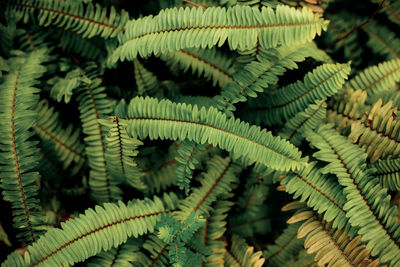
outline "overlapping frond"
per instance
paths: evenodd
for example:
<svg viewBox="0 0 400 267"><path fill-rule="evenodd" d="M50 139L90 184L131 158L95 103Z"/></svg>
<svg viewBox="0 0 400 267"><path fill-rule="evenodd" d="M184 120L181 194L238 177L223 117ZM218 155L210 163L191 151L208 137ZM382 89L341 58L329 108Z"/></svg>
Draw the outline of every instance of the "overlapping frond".
<svg viewBox="0 0 400 267"><path fill-rule="evenodd" d="M203 108L199 109L196 105L193 106L180 103L176 104L164 99L159 102L157 99L137 97L131 100L128 111L129 123L128 131L130 135L137 136L141 139L148 137L151 139L178 139L183 140L187 139L201 144L208 143L231 152L232 158L245 157L250 164L258 162L274 169L285 170L296 168L305 164L297 149L286 141L281 140L280 137L273 137L271 133L254 126L250 125L232 117L228 120L225 115L214 108ZM271 147L266 145L271 143Z"/></svg>
<svg viewBox="0 0 400 267"><path fill-rule="evenodd" d="M299 10L285 6L278 6L275 11L271 8L264 8L260 11L249 7L237 6L231 8L211 7L204 10L200 8L163 9L157 16L149 16L130 21L126 24L124 34L119 36L121 45L116 49L113 55L113 61L122 60L132 60L138 56L147 57L153 54L158 55L166 52L189 48L220 46L227 41L231 49L256 47L258 39L261 46L267 48L276 47L280 45L294 45L310 41L326 27L327 22L307 9Z"/></svg>
<svg viewBox="0 0 400 267"><path fill-rule="evenodd" d="M317 159L330 163L322 169L322 171L335 174L338 178L339 183L343 186L347 201L343 207L347 212L347 216L351 225L359 228L358 232L371 250L371 256L379 256L382 263L388 263L394 265L399 264L400 260L400 224L396 223L397 211L394 207L390 208L390 195L387 194L387 190L380 186L378 179L371 177L372 169L366 169L366 155L362 149L353 144L345 137L340 135L328 124L320 127L316 132L307 131L306 135L311 144L319 149L314 155Z"/></svg>
<svg viewBox="0 0 400 267"><path fill-rule="evenodd" d="M236 267L262 267L266 259L262 257L262 252L260 251L254 252L254 246L248 246L244 239L241 238L237 235L233 235L231 241L231 246L230 250L225 253L225 265Z"/></svg>
<svg viewBox="0 0 400 267"><path fill-rule="evenodd" d="M380 266L379 260L370 259L370 250L364 245L360 245L361 240L361 236L357 236L352 238L342 230L335 229L332 227L332 223L327 223L318 216L313 213L306 210L300 210L293 217L299 216L296 222L305 220L298 230L297 237L300 238L305 238L304 243L305 248L309 254L315 253L314 259L318 264L318 266L346 267L361 266L375 267Z"/></svg>
<svg viewBox="0 0 400 267"><path fill-rule="evenodd" d="M55 151L56 156L62 164L64 169L66 169L74 163L74 167L72 173L75 173L81 169L86 160L84 153L84 146L80 140L80 129L74 129L73 125L70 123L66 129L63 128L59 119L59 114L54 109L54 107L50 107L47 100L41 100L38 104L36 108L38 115L38 120L34 128L35 133L40 137L42 141L41 146L47 146Z"/></svg>
<svg viewBox="0 0 400 267"><path fill-rule="evenodd" d="M61 229L52 229L42 236L37 242L30 246L25 254L25 260L19 253L12 253L3 264L4 267L27 266L60 266L64 264L70 265L84 260L99 253L103 250L106 251L121 244L126 242L128 238L132 236L137 237L154 231L154 227L162 214L170 212L177 200L175 195L170 195L164 194L164 200L156 197L152 200L148 199L131 201L126 205L120 201L116 204L112 203L105 203L104 206L96 206L95 210L89 209L78 217L61 224ZM166 207L163 201L168 203Z"/></svg>
<svg viewBox="0 0 400 267"><path fill-rule="evenodd" d="M39 97L40 90L35 87L38 83L37 79L41 77L47 69L40 64L48 60L47 50L43 49L27 54L21 52L8 60L10 71L3 77L0 87L0 177L3 199L11 203L13 211L13 227L21 231L17 234L18 239L29 243L36 240L41 231L38 227L42 224L40 217L41 215L40 208L37 197L38 189L36 183L40 178L39 173L35 170L40 159L39 153L39 149L35 147L38 142L29 140L33 135L31 128L35 126L37 119L37 113L35 110Z"/></svg>
<svg viewBox="0 0 400 267"><path fill-rule="evenodd" d="M206 173L202 173L201 186L192 190L194 191L184 200L177 206L179 210L173 215L180 220L186 220L194 212L198 212L202 215L207 216L211 209L211 204L216 201L217 197L223 193L226 193L232 190L233 184L237 183L238 179L234 169L238 167L232 164L231 159L227 158L224 159L216 156L209 160L209 165Z"/></svg>
<svg viewBox="0 0 400 267"><path fill-rule="evenodd" d="M370 167L375 168L376 171L372 175L377 178L378 178L382 187L395 191L400 191L400 159L396 158L388 157L387 159L383 160L378 160L378 161L374 163L369 165Z"/></svg>
<svg viewBox="0 0 400 267"><path fill-rule="evenodd" d="M218 104L219 109L231 116L235 108L233 104L246 101L247 97L257 97L257 93L263 92L265 88L276 83L280 79L277 77L282 75L288 70L297 69L297 62L305 61L305 58L311 56L313 50L308 48L306 45L298 46L282 47L275 49L270 49L261 51L255 60L246 65L243 70L236 73L233 77L233 82L227 85L223 90L220 95L214 97Z"/></svg>
<svg viewBox="0 0 400 267"><path fill-rule="evenodd" d="M298 113L293 117L286 122L283 128L279 134L279 136L286 139L290 142L297 146L299 146L304 138L302 134L307 128L313 130L317 128L323 121L326 117L326 113L327 105L325 101L317 101L311 104L303 111Z"/></svg>
<svg viewBox="0 0 400 267"><path fill-rule="evenodd" d="M367 103L371 103L373 99L375 99L382 93L393 88L400 79L400 59L397 58L392 60L383 62L376 66L369 67L347 82L344 87L347 88L351 88L355 90L363 90L367 92Z"/></svg>
<svg viewBox="0 0 400 267"><path fill-rule="evenodd" d="M197 73L199 77L200 75L212 80L213 86L219 85L222 88L226 86L229 82L233 82L233 78L232 76L234 72L232 58L219 52L216 48L211 49L185 49L167 53L161 55L161 59L167 62L171 69L181 68L186 73L190 68L193 74Z"/></svg>
<svg viewBox="0 0 400 267"><path fill-rule="evenodd" d="M156 76L151 72L147 70L139 60L135 59L134 61L133 59L134 67L134 74L138 92L138 95L148 95L152 96L156 94L157 94L157 90L160 87L159 82Z"/></svg>
<svg viewBox="0 0 400 267"><path fill-rule="evenodd" d="M109 11L98 4L86 4L82 1L45 0L18 0L16 1L9 1L8 6L11 12L12 10L17 17L27 23L30 16L35 17L39 25L44 27L55 26L72 31L80 35L84 38L91 38L95 36L99 36L103 38L111 38L116 36L122 29L124 25L128 20L128 13L122 10L119 15L113 5Z"/></svg>
<svg viewBox="0 0 400 267"><path fill-rule="evenodd" d="M284 87L276 91L276 93L265 98L263 112L265 112L265 117L264 121L267 125L278 124L293 117L297 113L306 109L308 105L317 100L324 100L328 97L338 92L342 87L350 72L350 64L325 64L318 67L311 72L307 73L303 81L299 81Z"/></svg>
<svg viewBox="0 0 400 267"><path fill-rule="evenodd" d="M400 58L400 40L394 32L390 31L387 27L380 25L374 21L371 21L369 24L365 25L362 29L367 32L369 36L369 40L368 40L367 44L375 53L380 54L384 56L388 59Z"/></svg>

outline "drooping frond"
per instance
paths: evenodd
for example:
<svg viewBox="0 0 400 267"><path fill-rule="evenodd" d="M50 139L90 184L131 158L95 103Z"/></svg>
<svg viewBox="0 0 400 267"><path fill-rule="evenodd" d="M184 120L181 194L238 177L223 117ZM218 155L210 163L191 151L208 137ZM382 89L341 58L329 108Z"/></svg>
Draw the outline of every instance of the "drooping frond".
<svg viewBox="0 0 400 267"><path fill-rule="evenodd" d="M25 260L19 253L12 253L3 264L2 267L28 266L33 267L38 266L60 266L64 264L70 265L84 260L101 252L102 250L107 251L126 242L128 238L132 236L136 237L154 231L154 227L162 214L170 212L175 207L168 205L166 208L162 199L155 196L153 200L148 199L131 201L126 205L120 201L116 204L112 203L105 203L104 206L96 206L95 210L89 209L79 216L64 223L61 223L61 229L52 229L42 236L37 242L30 246L25 254ZM170 195L165 194L164 197L174 200L166 203L176 204L176 196L172 194Z"/></svg>
<svg viewBox="0 0 400 267"><path fill-rule="evenodd" d="M387 190L380 186L378 179L371 177L372 169L366 169L366 155L362 149L353 144L345 137L340 135L328 124L319 128L317 132L307 131L306 135L311 144L319 149L314 155L317 159L330 163L322 169L322 171L335 174L338 178L339 183L343 186L347 201L343 208L347 212L347 216L351 225L359 228L358 234L362 235L363 239L372 250L370 255L379 257L382 263L387 263L395 265L400 263L400 224L396 223L397 211L394 207L390 208L390 195L387 194Z"/></svg>
<svg viewBox="0 0 400 267"><path fill-rule="evenodd" d="M194 106L178 103L173 103L168 100L164 100L158 101L157 99L137 97L131 100L128 111L129 123L128 131L130 135L137 136L141 139L148 137L151 139L178 139L183 140L187 139L201 144L208 143L231 152L232 158L245 157L250 164L258 162L274 169L285 170L296 168L305 164L297 149L287 142L282 140L278 137L273 137L271 133L254 126L250 125L232 117L228 120L224 114L211 107L207 109L203 107L200 110L195 104ZM271 148L265 144L272 144Z"/></svg>
<svg viewBox="0 0 400 267"><path fill-rule="evenodd" d="M180 189L184 189L186 194L188 194L190 189L190 180L192 177L193 171L198 164L200 163L194 156L200 152L205 150L205 145L200 145L188 140L185 140L180 143L180 145L177 151L178 155L174 158L177 162L177 166L175 172L176 176L177 184L180 188Z"/></svg>
<svg viewBox="0 0 400 267"><path fill-rule="evenodd" d="M257 57L257 59L246 65L243 70L236 73L233 77L234 82L227 85L223 90L220 95L214 97L218 104L219 109L231 115L235 108L233 105L239 102L244 102L249 97L257 97L257 93L263 92L265 88L276 83L280 79L277 77L282 75L288 70L297 69L297 62L305 61L305 58L311 55L313 50L308 48L305 44L301 46L282 47L275 49L262 50Z"/></svg>
<svg viewBox="0 0 400 267"><path fill-rule="evenodd" d="M192 71L192 74L198 73L198 76L202 76L212 80L213 86L219 85L222 88L226 86L229 82L233 82L233 78L232 76L234 72L232 59L214 48L212 49L187 49L166 53L161 56L161 59L165 61L169 64L171 69L181 68L186 73L191 67Z"/></svg>
<svg viewBox="0 0 400 267"><path fill-rule="evenodd" d="M56 156L62 164L64 169L67 169L73 163L75 164L73 173L75 173L81 169L86 160L84 153L84 146L80 141L80 129L74 129L71 123L65 130L62 126L59 120L59 116L58 112L54 111L54 107L50 107L47 100L43 100L38 103L36 110L38 114L38 120L34 128L35 133L40 137L42 141L41 146L47 146L55 151Z"/></svg>
<svg viewBox="0 0 400 267"><path fill-rule="evenodd" d="M231 246L230 250L225 253L225 265L236 267L262 267L266 259L262 257L262 252L260 251L254 252L254 247L246 244L245 240L241 238L237 235L233 235L231 241Z"/></svg>
<svg viewBox="0 0 400 267"><path fill-rule="evenodd" d="M299 222L294 224L289 224L285 229L281 235L276 239L273 245L269 245L263 253L264 258L266 259L266 263L270 266L275 266L277 267L284 266L288 260L296 257L298 253L302 250L304 241L297 238L297 232L301 224Z"/></svg>
<svg viewBox="0 0 400 267"><path fill-rule="evenodd" d="M301 134L307 129L315 130L323 121L326 117L326 111L327 105L325 101L317 101L311 104L303 111L298 113L293 117L286 122L283 128L279 134L282 138L286 139L290 142L297 146L299 146L304 138Z"/></svg>
<svg viewBox="0 0 400 267"><path fill-rule="evenodd" d="M179 210L173 215L180 220L186 220L194 212L198 212L202 215L207 216L211 209L211 204L217 199L218 195L231 191L233 186L238 180L235 170L236 166L232 164L229 158L222 159L218 155L209 160L209 165L206 173L202 173L201 186L192 190L194 191L184 200L177 206Z"/></svg>
<svg viewBox="0 0 400 267"><path fill-rule="evenodd" d="M46 70L41 64L48 60L47 50L43 49L27 54L21 52L7 61L10 68L10 72L4 76L0 85L0 177L3 199L11 203L13 214L13 227L22 231L17 234L17 239L30 243L36 240L41 231L37 228L42 224L40 219L41 213L37 197L38 189L36 182L40 179L40 175L35 170L40 159L39 153L39 149L35 147L38 142L28 140L34 135L30 128L35 126L37 119L37 113L35 110L39 97L37 93L41 91L35 87L38 83L37 79L41 77Z"/></svg>
<svg viewBox="0 0 400 267"><path fill-rule="evenodd" d="M355 90L362 90L367 92L367 103L371 103L371 100L376 98L381 93L391 89L400 81L400 59L394 59L392 60L383 62L376 66L369 67L347 82L344 87L347 88L351 88Z"/></svg>
<svg viewBox="0 0 400 267"><path fill-rule="evenodd" d="M380 25L374 21L371 21L369 24L365 25L362 29L367 32L369 36L369 40L368 40L367 44L375 53L380 54L384 56L388 59L400 58L400 40L396 34L388 29L387 27Z"/></svg>
<svg viewBox="0 0 400 267"><path fill-rule="evenodd" d="M82 70L85 76L87 76L90 82L83 82L79 88L79 94L77 98L79 102L80 117L82 122L83 133L86 134L85 141L85 148L88 159L88 164L91 170L90 171L89 184L92 191L92 196L99 202L109 202L115 200L120 199L121 190L117 186L118 182L111 178L105 158L106 149L104 129L98 120L107 116L111 111L111 103L104 93L105 88L101 86L101 79L98 78L98 72L92 70L93 66L88 66L86 72Z"/></svg>
<svg viewBox="0 0 400 267"><path fill-rule="evenodd" d="M398 158L393 158L389 156L387 159L383 160L379 160L376 162L372 164L370 164L370 167L375 168L376 172L372 174L374 177L378 178L381 185L385 188L395 191L400 191L400 159Z"/></svg>
<svg viewBox="0 0 400 267"><path fill-rule="evenodd" d="M384 159L390 155L397 158L400 154L400 121L397 117L398 108L392 108L392 102L388 102L386 105L382 106L382 101L380 98L364 115L360 120L353 122L349 139L356 143L361 147L365 148L366 152L371 163L375 162L379 159Z"/></svg>
<svg viewBox="0 0 400 267"><path fill-rule="evenodd" d="M119 37L121 45L116 49L113 55L113 61L122 60L132 60L138 56L147 57L153 54L158 55L166 52L195 47L210 48L216 45L220 46L227 41L231 49L255 47L258 39L261 46L267 48L276 47L280 45L294 45L310 41L326 27L327 22L307 9L299 10L285 6L278 6L275 11L271 8L264 8L260 11L249 7L236 6L232 8L211 7L206 9L196 8L164 9L156 17L150 16L130 21L126 24L124 34Z"/></svg>
<svg viewBox="0 0 400 267"><path fill-rule="evenodd" d="M344 231L333 228L331 223L327 223L318 216L311 212L301 210L295 215L304 214L301 218L294 221L301 221L306 220L298 229L297 238L305 238L304 243L305 248L309 254L316 253L314 259L318 264L318 266L346 267L359 266L377 267L380 266L379 260L373 260L371 263L369 258L371 250L364 245L360 245L361 240L361 236L359 236L352 238Z"/></svg>
<svg viewBox="0 0 400 267"><path fill-rule="evenodd" d="M153 73L149 71L141 64L139 60L135 59L133 60L134 66L134 74L137 87L138 91L138 95L147 95L152 96L160 92L156 92L158 91L156 90L160 88L159 82L157 78Z"/></svg>
<svg viewBox="0 0 400 267"><path fill-rule="evenodd" d="M289 172L281 182L281 183L286 185L285 189L289 194L294 194L293 198L306 203L309 207L314 209L319 214L323 214L323 218L328 222L333 221L332 227L340 229L346 227L345 230L353 235L357 229L351 227L346 216L346 212L343 208L346 202L345 196L339 183L327 175L322 173L320 169L316 166L316 162L312 162L305 168L297 172ZM286 210L284 206L282 210Z"/></svg>
<svg viewBox="0 0 400 267"><path fill-rule="evenodd" d="M350 72L350 64L325 64L318 67L311 72L307 73L303 81L299 81L279 89L276 93L265 98L263 112L265 112L265 117L264 121L267 125L278 124L282 123L282 121L290 119L297 113L306 109L308 105L317 100L324 100L328 97L338 92L342 87Z"/></svg>
<svg viewBox="0 0 400 267"><path fill-rule="evenodd" d="M122 10L120 15L112 5L109 11L98 4L84 4L84 1L43 0L18 0L16 1L8 1L8 8L16 15L18 19L23 19L25 23L28 22L29 17L32 16L36 18L40 26L48 27L49 26L55 26L72 31L80 35L84 38L91 38L95 36L99 36L103 38L111 38L116 36L121 30L128 19L128 13Z"/></svg>

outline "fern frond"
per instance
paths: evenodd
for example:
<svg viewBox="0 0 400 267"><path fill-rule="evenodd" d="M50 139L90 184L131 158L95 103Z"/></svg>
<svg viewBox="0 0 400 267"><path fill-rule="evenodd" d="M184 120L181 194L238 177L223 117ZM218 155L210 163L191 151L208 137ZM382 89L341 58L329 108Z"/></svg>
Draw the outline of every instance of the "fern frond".
<svg viewBox="0 0 400 267"><path fill-rule="evenodd" d="M126 205L120 201L116 204L110 203L105 203L104 206L96 206L95 210L89 209L83 214L78 217L61 224L61 229L54 229L50 230L45 234L35 243L28 247L28 251L24 255L25 259L17 253L12 253L3 264L4 267L27 266L60 266L64 264L70 265L84 260L92 256L96 255L103 250L107 251L126 242L128 238L132 236L136 237L154 231L154 227L162 214L170 212L172 207L165 207L162 200L154 196L154 200L147 199L131 201ZM168 198L176 200L176 196L164 194L164 198Z"/></svg>
<svg viewBox="0 0 400 267"><path fill-rule="evenodd" d="M369 24L365 25L362 29L369 35L369 39L367 44L371 49L374 53L380 54L387 57L387 59L391 59L400 58L400 40L395 33L391 31L386 27L379 24L372 20Z"/></svg>
<svg viewBox="0 0 400 267"><path fill-rule="evenodd" d="M157 170L152 170L144 171L144 175L142 179L144 183L147 187L150 194L158 193L162 191L165 191L168 187L176 185L176 160L171 160L161 165L162 166Z"/></svg>
<svg viewBox="0 0 400 267"><path fill-rule="evenodd" d="M323 121L326 117L326 113L327 105L324 101L317 101L311 104L303 111L298 113L293 117L286 122L283 128L279 134L282 138L286 139L294 145L299 146L304 138L301 134L306 130L304 129L309 129L313 130L317 128Z"/></svg>
<svg viewBox="0 0 400 267"><path fill-rule="evenodd" d="M259 127L253 126L234 118L227 120L225 115L214 108L207 109L203 107L200 109L195 105L193 106L180 103L176 104L166 100L159 101L156 99L136 97L130 101L128 113L130 124L128 128L130 136L137 136L141 139L148 137L151 139L178 139L182 140L186 139L201 144L207 143L225 149L231 153L234 159L239 157L243 157L247 158L250 164L258 162L274 169L285 170L299 167L305 164L297 149L287 142L282 140L278 137L273 137L271 133L264 130L261 131ZM271 143L271 147L265 145Z"/></svg>
<svg viewBox="0 0 400 267"><path fill-rule="evenodd" d="M169 245L169 244L164 242L154 234L150 234L143 244L143 248L148 251L151 255L147 260L146 265L146 266L153 267L151 266L160 267L169 266L168 254L168 250L167 249Z"/></svg>
<svg viewBox="0 0 400 267"><path fill-rule="evenodd" d="M70 30L64 30L60 36L60 42L59 46L66 52L81 55L85 58L91 60L95 60L99 58L104 58L106 54L106 48L105 50L104 40L99 37L96 37L89 39L84 38L82 35Z"/></svg>
<svg viewBox="0 0 400 267"><path fill-rule="evenodd" d="M332 227L332 223L327 223L319 217L312 213L306 213L310 216L303 216L301 220L307 220L299 227L297 235L298 238L305 238L304 242L304 246L309 254L316 253L314 257L314 261L318 262L318 266L331 266L340 267L344 266L348 267L355 266L365 266L374 267L380 266L379 260L375 260L371 263L367 264L365 263L369 261L370 251L365 245L360 245L362 237L359 236L352 238L341 230L335 229ZM302 211L305 215L306 212Z"/></svg>
<svg viewBox="0 0 400 267"><path fill-rule="evenodd" d="M138 155L137 147L144 144L140 141L129 137L126 131L127 121L121 121L115 116L112 121L106 120L99 120L100 123L108 128L108 134L106 138L105 158L107 163L107 169L114 181L125 182L141 191L146 190L146 186L142 180L143 172L137 167L137 163L132 158Z"/></svg>
<svg viewBox="0 0 400 267"><path fill-rule="evenodd" d="M249 7L236 6L232 8L209 7L205 11L201 8L169 9L162 10L156 17L149 16L139 19L130 21L126 24L124 35L118 36L121 44L114 52L112 61L123 60L132 60L138 56L147 57L153 53L158 55L166 52L195 47L210 48L216 45L220 46L227 41L231 49L255 47L258 39L261 46L267 48L276 47L280 45L294 45L310 41L325 28L328 23L307 9L301 11L285 6L278 6L275 11L271 8L264 8L260 11Z"/></svg>
<svg viewBox="0 0 400 267"><path fill-rule="evenodd" d="M233 235L231 241L231 246L230 251L225 253L225 264L229 266L240 267L242 266L247 267L262 267L266 259L262 257L262 252L260 251L254 252L254 247L247 245L244 239L241 238L237 235Z"/></svg>
<svg viewBox="0 0 400 267"><path fill-rule="evenodd" d="M237 183L238 180L235 171L236 166L233 166L229 158L222 159L218 155L209 160L209 165L207 169L207 173L202 173L201 187L193 189L193 193L178 205L179 210L173 215L180 220L186 220L194 212L198 212L202 215L208 215L211 209L211 204L217 199L218 195L231 191L233 184Z"/></svg>
<svg viewBox="0 0 400 267"><path fill-rule="evenodd" d="M34 87L38 82L36 79L40 78L47 69L40 64L48 60L47 50L43 49L28 54L18 53L19 56L10 58L8 62L11 71L3 77L3 81L0 87L0 177L3 199L11 203L13 211L13 227L22 231L17 234L17 239L30 243L36 240L41 231L38 227L42 224L40 219L41 213L37 197L38 189L36 183L40 178L39 173L35 171L39 161L39 151L35 146L37 142L28 140L34 135L31 129L36 124L37 118L37 112L34 110L37 104L40 90Z"/></svg>
<svg viewBox="0 0 400 267"><path fill-rule="evenodd" d="M55 77L48 80L49 84L53 85L50 92L50 97L56 101L61 102L63 98L65 103L69 103L73 94L75 90L77 90L82 83L87 83L88 85L91 81L85 75L83 71L79 68L75 68L66 74L65 78Z"/></svg>
<svg viewBox="0 0 400 267"><path fill-rule="evenodd" d="M351 128L351 132L348 137L355 143L356 143L361 147L365 148L366 152L371 163L375 162L379 159L384 159L390 155L397 158L400 154L400 133L399 129L400 125L400 121L397 117L398 108L392 108L392 102L388 102L386 105L382 106L382 101L380 98L364 115L360 120L354 122Z"/></svg>
<svg viewBox="0 0 400 267"><path fill-rule="evenodd" d="M369 165L369 166L373 168L377 171L372 175L377 178L382 186L382 187L395 191L400 191L400 159L398 158L393 158L389 156L387 159L383 160L379 160L376 162Z"/></svg>
<svg viewBox="0 0 400 267"><path fill-rule="evenodd" d="M86 159L84 153L84 146L80 141L80 129L74 129L71 123L65 130L60 123L58 112L54 112L54 107L50 107L47 100L43 100L38 103L36 110L38 114L38 121L34 128L35 133L42 139L42 146L49 146L55 151L55 155L63 165L63 169L67 169L74 161L75 164L73 173L78 172L86 162Z"/></svg>
<svg viewBox="0 0 400 267"><path fill-rule="evenodd" d="M325 64L318 67L311 72L307 73L303 81L299 81L279 89L274 95L270 95L265 99L263 112L265 112L265 118L264 122L268 125L279 124L291 118L297 113L305 110L307 106L317 100L324 100L328 97L338 92L342 87L350 72L350 64Z"/></svg>
<svg viewBox="0 0 400 267"><path fill-rule="evenodd" d="M329 124L320 127L317 132L307 131L306 135L311 144L320 150L313 155L317 158L328 163L321 171L335 174L338 178L339 183L343 186L347 201L343 208L347 212L347 216L351 225L359 228L358 233L372 250L371 256L379 256L381 262L395 265L400 262L400 224L396 223L397 211L394 207L390 208L390 195L387 194L387 190L380 187L378 180L371 177L372 169L366 169L366 155L362 149L353 144L346 137L339 135Z"/></svg>
<svg viewBox="0 0 400 267"><path fill-rule="evenodd" d="M351 88L355 90L362 90L367 92L367 103L371 103L371 99L385 91L390 89L394 87L396 83L400 81L400 59L395 59L383 62L376 66L369 67L347 82L344 87L347 88Z"/></svg>
<svg viewBox="0 0 400 267"><path fill-rule="evenodd" d="M393 23L400 24L400 5L398 1L392 0L387 0L382 3L383 7L381 11L386 13L388 17ZM374 2L378 4L382 4L380 0L371 0Z"/></svg>
<svg viewBox="0 0 400 267"><path fill-rule="evenodd" d="M92 195L98 202L111 202L109 201L120 199L121 190L117 186L118 182L111 178L105 158L106 149L104 129L103 128L98 120L104 118L112 111L111 102L106 98L106 94L104 94L104 87L101 86L101 81L98 77L97 71L91 70L92 66L88 66L86 71L82 72L87 76L91 83L83 82L79 88L79 94L77 98L79 104L80 116L82 123L83 133L87 135L84 139L86 144L85 148L90 169L89 185L92 190Z"/></svg>
<svg viewBox="0 0 400 267"><path fill-rule="evenodd" d="M232 59L219 52L214 48L212 49L187 49L166 53L161 55L161 59L167 62L171 69L181 68L186 73L191 67L192 71L192 74L198 73L198 76L202 76L212 80L213 86L219 85L222 88L226 86L229 82L233 82L233 78L232 76L234 72Z"/></svg>
<svg viewBox="0 0 400 267"><path fill-rule="evenodd" d="M286 185L285 189L290 194L294 194L292 199L296 199L300 197L299 201L304 202L311 208L312 208L319 214L323 213L323 218L328 222L334 221L332 225L335 228L341 229L345 227L346 232L354 235L357 229L351 227L346 216L346 211L343 209L346 202L346 198L339 183L326 175L321 173L321 170L316 166L316 162L312 162L305 168L297 172L289 172L280 183ZM285 210L285 206L281 209Z"/></svg>
<svg viewBox="0 0 400 267"><path fill-rule="evenodd" d="M35 17L39 25L44 27L55 26L75 32L85 38L91 38L95 36L99 36L103 38L111 38L116 36L122 29L129 17L127 12L121 10L121 14L117 14L114 5L108 10L102 7L98 4L86 4L82 1L45 0L18 0L9 2L9 12L13 11L19 19L23 19L25 23L28 22L29 16Z"/></svg>
<svg viewBox="0 0 400 267"><path fill-rule="evenodd" d="M303 246L303 240L297 238L297 232L300 226L300 223L296 223L294 224L289 224L285 229L281 235L275 240L274 245L269 245L263 253L264 258L266 259L266 263L270 266L285 266L286 262L290 259L294 258L301 250Z"/></svg>
<svg viewBox="0 0 400 267"><path fill-rule="evenodd" d="M278 76L283 75L285 71L295 69L299 66L295 63L303 61L312 54L312 50L303 45L302 46L282 47L275 49L264 50L258 55L256 60L246 65L243 70L238 72L233 76L234 82L227 85L223 90L219 96L214 97L218 103L218 107L229 115L235 110L234 104L246 101L247 97L257 97L257 93L261 93L266 88L272 84L278 83Z"/></svg>

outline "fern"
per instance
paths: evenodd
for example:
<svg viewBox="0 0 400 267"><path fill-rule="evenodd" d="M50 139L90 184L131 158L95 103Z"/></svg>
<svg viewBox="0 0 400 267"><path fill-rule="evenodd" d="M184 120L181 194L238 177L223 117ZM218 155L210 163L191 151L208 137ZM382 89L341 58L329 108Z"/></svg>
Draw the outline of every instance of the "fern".
<svg viewBox="0 0 400 267"><path fill-rule="evenodd" d="M243 239L236 235L232 236L232 243L231 250L225 254L225 262L231 266L248 266L261 267L265 261L262 255L261 251L254 252L254 248L247 245Z"/></svg>
<svg viewBox="0 0 400 267"><path fill-rule="evenodd" d="M124 35L119 37L120 45L113 54L113 61L122 60L133 60L138 54L142 57L146 57L152 54L158 54L187 48L220 46L227 40L231 49L242 48L251 48L256 46L259 37L261 46L267 48L275 47L279 45L292 45L310 41L326 27L327 22L307 10L299 11L280 5L274 12L271 8L260 10L240 6L226 9L209 7L204 12L202 8L170 9L165 9L158 15L154 17L151 16L129 21L126 25ZM174 18L169 23L165 23L165 18ZM241 38L241 34L246 34L247 38ZM190 37L195 35L200 34L196 39ZM210 18L204 22L203 18ZM176 43L176 39L181 41Z"/></svg>

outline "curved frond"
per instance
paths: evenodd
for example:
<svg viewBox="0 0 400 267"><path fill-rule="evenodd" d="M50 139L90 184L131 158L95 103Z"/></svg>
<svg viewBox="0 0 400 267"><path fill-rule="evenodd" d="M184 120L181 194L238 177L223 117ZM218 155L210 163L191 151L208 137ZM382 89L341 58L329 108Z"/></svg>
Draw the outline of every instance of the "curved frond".
<svg viewBox="0 0 400 267"><path fill-rule="evenodd" d="M11 203L13 211L13 227L20 230L16 237L21 241L33 242L42 231L38 228L42 223L40 218L41 214L37 197L38 191L38 187L36 183L40 178L39 173L35 170L40 159L39 154L39 149L35 147L38 142L28 140L34 135L31 129L37 122L37 113L35 110L39 97L40 90L34 87L39 83L36 79L39 79L47 69L40 64L48 60L47 50L43 49L27 54L18 53L19 56L10 58L8 62L11 71L3 77L0 89L0 177L3 199Z"/></svg>
<svg viewBox="0 0 400 267"><path fill-rule="evenodd" d="M126 24L124 34L119 36L121 45L114 51L113 61L122 60L132 60L138 56L147 57L153 54L157 55L167 52L190 48L221 46L227 41L231 49L255 47L258 39L261 46L267 48L276 47L280 45L294 45L310 41L326 27L327 22L307 9L299 10L285 6L278 6L275 11L271 8L254 9L242 6L238 6L231 8L211 7L204 10L200 8L163 9L156 17L150 16L130 21Z"/></svg>
<svg viewBox="0 0 400 267"><path fill-rule="evenodd" d="M134 61L133 59L134 67L134 74L137 87L138 91L138 95L154 95L160 92L156 92L158 91L156 90L160 88L159 82L157 78L153 73L149 71L141 64L139 60L135 59Z"/></svg>
<svg viewBox="0 0 400 267"><path fill-rule="evenodd" d="M362 240L367 243L368 247L372 249L371 256L379 256L381 262L395 265L400 263L400 224L396 223L397 211L394 207L390 208L390 195L387 194L387 190L381 187L378 180L370 176L373 170L366 168L366 155L362 149L353 144L346 137L339 135L329 124L320 127L317 132L307 131L306 135L311 144L321 150L313 154L316 158L329 163L321 171L335 174L338 178L339 183L343 186L347 201L343 207L347 212L347 216L351 225L359 228L358 234L362 236Z"/></svg>
<svg viewBox="0 0 400 267"><path fill-rule="evenodd" d="M231 246L230 251L225 252L225 265L236 267L262 267L266 259L262 257L262 252L260 251L254 252L254 247L246 244L245 240L241 238L237 235L233 235L231 241Z"/></svg>
<svg viewBox="0 0 400 267"><path fill-rule="evenodd" d="M388 157L387 159L383 160L378 160L378 161L374 163L369 165L371 167L375 169L377 171L372 175L377 178L378 178L382 187L395 191L400 191L400 159L396 158Z"/></svg>
<svg viewBox="0 0 400 267"><path fill-rule="evenodd" d="M132 99L129 105L128 115L130 123L128 130L130 135L137 136L141 139L148 137L151 139L178 139L182 140L187 139L202 144L206 143L214 145L231 152L233 158L244 157L248 159L249 164L258 162L274 169L285 170L298 167L305 164L304 159L300 159L300 155L297 149L286 141L281 140L279 137L273 137L271 133L254 126L250 125L232 117L228 120L224 114L211 107L207 109L203 107L200 110L195 104L194 106L178 103L173 103L168 100L164 100L158 101L157 99L136 97ZM273 146L269 147L265 144L270 144Z"/></svg>
<svg viewBox="0 0 400 267"><path fill-rule="evenodd" d="M379 24L372 20L369 24L365 25L362 29L367 32L369 36L369 40L368 40L367 44L375 53L380 54L384 56L388 59L400 58L400 40L397 35L386 27Z"/></svg>
<svg viewBox="0 0 400 267"><path fill-rule="evenodd" d="M279 89L276 93L265 98L265 102L262 104L267 108L262 108L263 112L265 112L265 117L264 122L268 125L279 124L291 118L297 113L305 110L307 106L317 100L324 100L328 97L338 92L342 87L350 72L350 64L325 64L318 67L311 72L307 73L303 81L299 81Z"/></svg>
<svg viewBox="0 0 400 267"><path fill-rule="evenodd" d="M55 26L75 32L85 38L91 38L95 36L99 36L103 38L110 38L115 37L122 28L129 18L127 12L123 11L119 15L113 5L109 11L98 4L86 4L82 1L43 0L17 0L15 1L9 1L9 8L16 13L17 18L22 19L27 22L30 16L36 17L39 25L44 27Z"/></svg>
<svg viewBox="0 0 400 267"><path fill-rule="evenodd" d="M50 230L40 238L37 242L30 246L25 254L25 262L23 257L17 253L12 253L3 264L2 267L29 266L60 266L64 264L70 265L84 260L92 256L96 255L103 250L107 251L126 242L128 238L132 236L136 237L154 231L154 227L162 214L170 212L171 206L166 208L161 199L155 196L153 200L148 199L131 201L126 205L120 201L116 204L110 203L105 203L104 206L96 206L95 210L89 209L78 217L61 224L61 229L54 229ZM169 196L165 194L164 198L177 199L174 195ZM176 199L172 202L167 203L176 203Z"/></svg>

